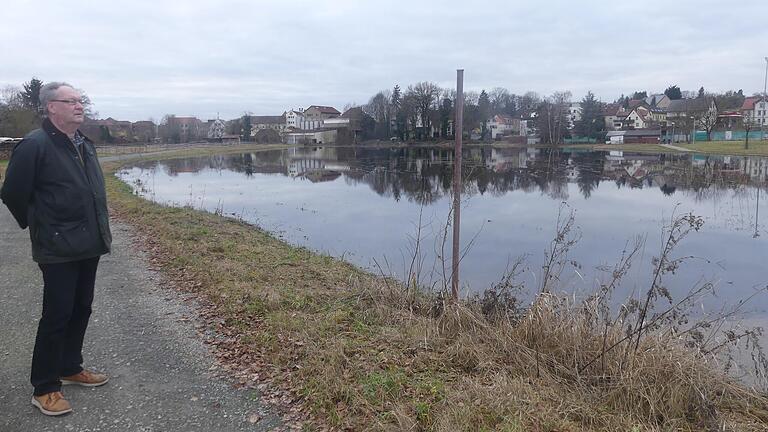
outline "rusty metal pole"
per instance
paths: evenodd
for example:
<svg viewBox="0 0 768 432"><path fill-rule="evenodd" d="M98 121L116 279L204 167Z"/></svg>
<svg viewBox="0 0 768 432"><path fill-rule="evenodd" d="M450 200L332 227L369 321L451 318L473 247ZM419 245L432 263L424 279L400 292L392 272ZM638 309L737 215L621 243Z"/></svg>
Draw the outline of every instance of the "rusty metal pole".
<svg viewBox="0 0 768 432"><path fill-rule="evenodd" d="M460 223L462 156L463 114L464 99L463 88L463 69L457 69L456 113L454 129L455 135L455 148L454 161L453 184L453 240L452 273L452 297L454 301L458 301L459 283L460 237Z"/></svg>

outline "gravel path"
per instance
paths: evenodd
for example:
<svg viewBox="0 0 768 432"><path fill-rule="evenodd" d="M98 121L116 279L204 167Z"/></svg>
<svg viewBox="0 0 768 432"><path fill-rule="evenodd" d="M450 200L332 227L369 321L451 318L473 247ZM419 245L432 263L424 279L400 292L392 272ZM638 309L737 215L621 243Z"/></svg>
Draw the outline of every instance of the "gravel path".
<svg viewBox="0 0 768 432"><path fill-rule="evenodd" d="M687 149L682 147L669 144L661 144L660 146L665 148L677 151L684 152L691 152L694 150Z"/></svg>
<svg viewBox="0 0 768 432"><path fill-rule="evenodd" d="M209 372L214 364L214 358L188 319L195 311L176 293L159 286L159 277L148 269L144 255L130 245L130 228L113 221L113 254L102 257L97 279L94 309L84 347L85 366L109 373L111 381L103 387L89 389L72 386L64 387L65 395L74 408L74 413L58 418L45 417L30 404L32 390L29 379L33 343L41 307L42 285L41 272L31 259L28 231L20 231L6 208L0 204L0 357L0 432L55 431L130 431L153 432L192 431L265 431L283 429L280 419L259 401L259 394L254 390L239 390Z"/></svg>

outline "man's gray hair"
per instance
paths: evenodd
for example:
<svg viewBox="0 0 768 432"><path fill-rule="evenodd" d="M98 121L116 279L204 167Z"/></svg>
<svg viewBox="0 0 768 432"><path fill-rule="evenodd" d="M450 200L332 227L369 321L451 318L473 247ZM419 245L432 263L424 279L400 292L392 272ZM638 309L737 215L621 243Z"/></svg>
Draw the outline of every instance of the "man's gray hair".
<svg viewBox="0 0 768 432"><path fill-rule="evenodd" d="M40 107L42 111L43 116L48 116L47 107L48 103L56 97L56 91L61 87L67 87L74 88L73 86L65 82L49 82L41 87L39 94Z"/></svg>

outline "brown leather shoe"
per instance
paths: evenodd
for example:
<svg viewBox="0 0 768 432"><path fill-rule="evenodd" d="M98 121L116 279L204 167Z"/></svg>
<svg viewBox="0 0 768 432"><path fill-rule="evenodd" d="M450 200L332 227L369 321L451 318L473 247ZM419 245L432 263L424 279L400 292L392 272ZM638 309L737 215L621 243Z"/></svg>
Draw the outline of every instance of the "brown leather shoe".
<svg viewBox="0 0 768 432"><path fill-rule="evenodd" d="M72 409L69 403L63 396L62 392L58 391L56 392L52 392L38 396L33 396L31 403L36 407L44 414L50 416L58 416L72 412Z"/></svg>
<svg viewBox="0 0 768 432"><path fill-rule="evenodd" d="M84 369L77 374L61 378L62 385L69 385L74 384L87 387L95 387L103 385L107 383L109 379L108 375L89 371Z"/></svg>

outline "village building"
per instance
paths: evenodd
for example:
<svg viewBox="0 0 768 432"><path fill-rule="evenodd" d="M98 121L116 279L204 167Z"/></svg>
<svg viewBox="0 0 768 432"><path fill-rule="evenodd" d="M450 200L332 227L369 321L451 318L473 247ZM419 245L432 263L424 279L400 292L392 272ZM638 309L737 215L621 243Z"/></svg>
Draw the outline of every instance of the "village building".
<svg viewBox="0 0 768 432"><path fill-rule="evenodd" d="M313 105L304 110L303 115L307 121L319 120L323 120L338 117L342 114L339 111L332 107L328 106Z"/></svg>
<svg viewBox="0 0 768 432"><path fill-rule="evenodd" d="M619 130L609 131L606 135L606 143L611 144L645 143L653 144L657 144L661 142L661 129L635 129L633 130Z"/></svg>
<svg viewBox="0 0 768 432"><path fill-rule="evenodd" d="M717 114L717 106L713 97L703 97L699 98L674 100L670 101L669 105L666 109L667 115L667 119L671 120L676 119L694 118L702 115L708 111L712 111Z"/></svg>
<svg viewBox="0 0 768 432"><path fill-rule="evenodd" d="M167 137L172 141L188 142L198 139L203 128L203 122L195 116L182 116L180 117L172 116L167 118Z"/></svg>
<svg viewBox="0 0 768 432"><path fill-rule="evenodd" d="M279 133L283 133L287 127L285 118L282 114L278 116L250 116L251 128L251 136L254 136L259 130L268 129L273 129Z"/></svg>
<svg viewBox="0 0 768 432"><path fill-rule="evenodd" d="M606 105L603 114L605 126L605 129L609 131L614 130L620 130L623 125L623 121L626 117L626 112L620 104L616 103Z"/></svg>
<svg viewBox="0 0 768 432"><path fill-rule="evenodd" d="M300 128L299 124L300 125L304 120L303 108L300 108L297 110L292 109L283 113L285 120L286 128Z"/></svg>
<svg viewBox="0 0 768 432"><path fill-rule="evenodd" d="M131 124L133 140L139 142L153 142L157 136L157 125L151 121L148 120L144 121L138 121Z"/></svg>
<svg viewBox="0 0 768 432"><path fill-rule="evenodd" d="M670 105L671 99L667 95L662 93L663 94L653 94L649 96L644 100L650 107L657 108L664 110Z"/></svg>
<svg viewBox="0 0 768 432"><path fill-rule="evenodd" d="M768 124L768 98L761 96L746 97L742 105L741 110L742 114L752 120L753 124L761 126Z"/></svg>
<svg viewBox="0 0 768 432"><path fill-rule="evenodd" d="M494 140L499 139L505 136L509 136L518 134L520 130L520 119L499 114L495 115L489 120L487 125L490 132L490 137Z"/></svg>
<svg viewBox="0 0 768 432"><path fill-rule="evenodd" d="M580 121L582 117L582 108L581 103L577 102L573 102L569 104L569 113L568 118L569 124L568 129L573 129L576 123Z"/></svg>

